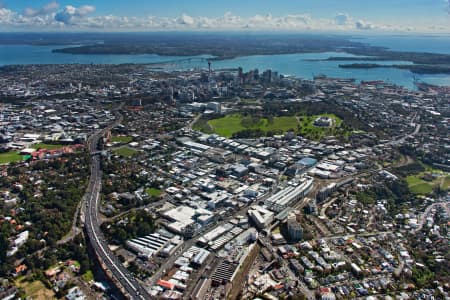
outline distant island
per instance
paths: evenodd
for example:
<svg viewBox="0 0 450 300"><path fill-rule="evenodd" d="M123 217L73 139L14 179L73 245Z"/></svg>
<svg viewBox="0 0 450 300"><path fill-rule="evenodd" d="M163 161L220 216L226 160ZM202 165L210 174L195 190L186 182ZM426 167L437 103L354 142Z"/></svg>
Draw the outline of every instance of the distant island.
<svg viewBox="0 0 450 300"><path fill-rule="evenodd" d="M342 64L338 66L342 68L367 69L372 68L390 68L405 69L417 74L450 74L450 55L442 54L419 52L411 52L391 51L381 47L366 47L356 47L348 49L345 51L351 54L358 55L353 57L335 56L324 59L316 60L315 61L387 61L400 61L411 62L414 64L401 64L385 65L373 63L364 63Z"/></svg>
<svg viewBox="0 0 450 300"><path fill-rule="evenodd" d="M359 55L355 57L341 56L334 56L324 59L320 59L320 61L362 61L360 60L369 61L407 61L412 62L416 64L431 65L450 65L450 55L446 54L427 53L419 52L409 52L391 51L380 48L365 47L361 48L352 48L345 51L351 54Z"/></svg>

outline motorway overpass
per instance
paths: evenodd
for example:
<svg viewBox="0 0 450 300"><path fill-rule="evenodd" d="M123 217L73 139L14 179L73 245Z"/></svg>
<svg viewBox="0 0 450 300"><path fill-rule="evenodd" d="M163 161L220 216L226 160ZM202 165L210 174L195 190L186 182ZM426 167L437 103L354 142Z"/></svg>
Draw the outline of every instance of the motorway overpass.
<svg viewBox="0 0 450 300"><path fill-rule="evenodd" d="M84 228L90 243L102 268L127 299L152 299L146 290L122 264L110 249L100 228L99 215L98 211L101 187L102 174L100 160L100 155L91 155L91 175L85 197L84 217ZM100 139L108 131L122 121L122 116L118 113L116 121L104 129L93 134L88 141L88 145L90 153L97 152L98 143Z"/></svg>

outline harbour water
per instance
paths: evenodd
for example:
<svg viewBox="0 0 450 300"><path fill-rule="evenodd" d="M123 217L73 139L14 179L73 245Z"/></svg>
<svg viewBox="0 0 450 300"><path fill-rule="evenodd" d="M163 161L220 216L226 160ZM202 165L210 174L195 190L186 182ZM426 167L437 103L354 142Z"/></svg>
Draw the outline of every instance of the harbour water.
<svg viewBox="0 0 450 300"><path fill-rule="evenodd" d="M295 76L301 78L310 79L315 75L323 74L331 77L348 78L353 78L358 81L365 80L382 80L409 88L414 90L414 80L437 85L450 86L450 75L414 75L411 71L392 68L350 69L339 68L339 64L344 64L349 62L335 61L327 61L323 59L333 56L354 56L343 52L328 52L324 53L311 53L276 55L266 55L244 56L231 59L212 61L212 69L234 68L241 67L246 71L257 68L261 71L271 69L282 74ZM208 55L194 56L160 56L155 54L141 55L78 55L59 53L53 53L52 50L63 46L0 45L0 65L47 64L115 64L133 63L140 64L152 64L165 70L184 70L196 68L207 68L207 59L212 57ZM450 36L421 36L417 37L377 36L375 37L355 37L358 41L372 45L386 47L393 50L442 53L450 54ZM386 65L397 64L407 64L411 62L399 61L369 61L373 63ZM367 63L362 56L361 60L351 62L353 63Z"/></svg>

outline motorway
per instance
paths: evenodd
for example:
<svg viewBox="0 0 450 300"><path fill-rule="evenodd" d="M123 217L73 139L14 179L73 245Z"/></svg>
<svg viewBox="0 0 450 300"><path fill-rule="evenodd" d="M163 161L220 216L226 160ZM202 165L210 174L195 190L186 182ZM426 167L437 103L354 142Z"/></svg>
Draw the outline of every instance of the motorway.
<svg viewBox="0 0 450 300"><path fill-rule="evenodd" d="M101 186L102 170L101 172L100 158L98 154L91 155L91 175L88 188L85 197L86 205L84 214L85 216L85 229L91 245L100 263L107 274L127 298L132 299L150 299L151 297L140 283L128 271L109 248L103 234L100 229L99 217L98 210ZM118 124L122 121L122 116L118 115L116 121L103 130L98 131L91 136L88 141L89 151L92 153L98 152L97 146L100 139L110 129Z"/></svg>

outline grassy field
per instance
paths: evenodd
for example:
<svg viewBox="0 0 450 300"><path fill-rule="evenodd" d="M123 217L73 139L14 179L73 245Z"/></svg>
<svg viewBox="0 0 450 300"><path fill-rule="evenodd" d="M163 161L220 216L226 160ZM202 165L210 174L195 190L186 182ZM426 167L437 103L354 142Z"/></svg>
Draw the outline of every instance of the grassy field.
<svg viewBox="0 0 450 300"><path fill-rule="evenodd" d="M446 176L443 181L443 187L445 190L449 190L450 188L450 176Z"/></svg>
<svg viewBox="0 0 450 300"><path fill-rule="evenodd" d="M32 299L36 300L40 300L55 299L55 295L53 291L49 289L46 288L44 284L40 281L37 281L29 282L21 278L16 281L16 285L24 290L25 294Z"/></svg>
<svg viewBox="0 0 450 300"><path fill-rule="evenodd" d="M20 153L13 151L9 151L11 152L0 153L0 164L4 164L21 161L23 160L23 156L19 154Z"/></svg>
<svg viewBox="0 0 450 300"><path fill-rule="evenodd" d="M212 128L214 132L222 136L229 137L233 137L231 136L235 133L246 129L248 129L242 125L243 116L239 115L229 115L222 118L212 120L208 121L208 125ZM248 128L257 128L261 125L257 125L249 127Z"/></svg>
<svg viewBox="0 0 450 300"><path fill-rule="evenodd" d="M130 157L135 155L139 152L138 151L132 148L124 146L125 147L120 147L113 150L114 154L124 157Z"/></svg>
<svg viewBox="0 0 450 300"><path fill-rule="evenodd" d="M32 148L37 149L42 149L53 150L62 148L66 145L58 144L51 144L43 143L39 143L34 145L33 144Z"/></svg>
<svg viewBox="0 0 450 300"><path fill-rule="evenodd" d="M162 191L160 189L154 188L148 188L144 191L150 196L153 197L159 197L161 195Z"/></svg>
<svg viewBox="0 0 450 300"><path fill-rule="evenodd" d="M124 143L130 143L133 139L132 137L128 136L113 136L115 137L111 137L111 142Z"/></svg>
<svg viewBox="0 0 450 300"><path fill-rule="evenodd" d="M410 189L412 193L417 194L425 195L431 193L435 187L440 186L444 190L448 190L450 187L450 175L445 174L440 171L441 176L437 177L430 181L425 181L427 180L422 179L426 172L419 173L419 174L408 176L406 180Z"/></svg>
<svg viewBox="0 0 450 300"><path fill-rule="evenodd" d="M207 121L208 120L200 119L193 127L194 129L206 133L216 133L225 137L231 137L236 133L248 129L258 129L266 133L270 131L285 132L292 130L305 136L312 139L319 139L326 135L338 135L343 133L338 131L342 123L342 120L333 114L326 114L311 116L293 116L275 117L270 119L266 118L248 117L238 114L232 114L224 117ZM327 116L334 119L334 125L330 128L317 127L313 125L315 120L320 116Z"/></svg>
<svg viewBox="0 0 450 300"><path fill-rule="evenodd" d="M233 114L217 119L211 120L201 126L201 128L193 127L204 131L212 131L224 137L232 137L233 134L247 129L260 129L265 132L276 130L280 130L284 132L290 129L296 130L299 123L295 117L275 117L271 120L264 118L257 118L245 117L239 114Z"/></svg>

